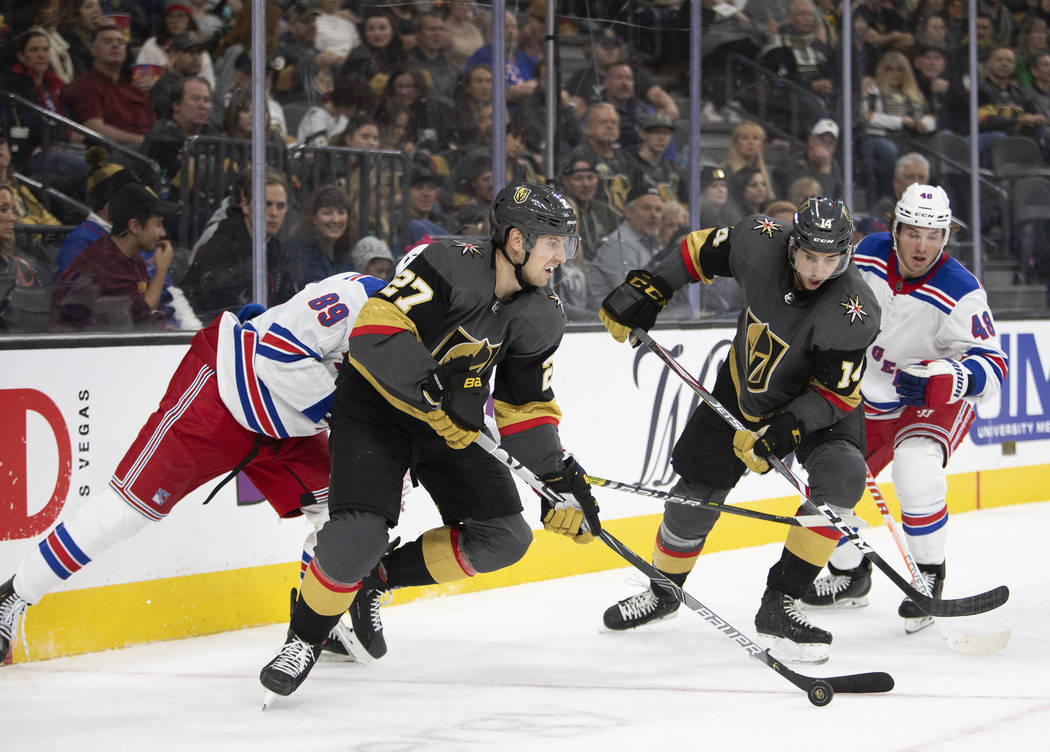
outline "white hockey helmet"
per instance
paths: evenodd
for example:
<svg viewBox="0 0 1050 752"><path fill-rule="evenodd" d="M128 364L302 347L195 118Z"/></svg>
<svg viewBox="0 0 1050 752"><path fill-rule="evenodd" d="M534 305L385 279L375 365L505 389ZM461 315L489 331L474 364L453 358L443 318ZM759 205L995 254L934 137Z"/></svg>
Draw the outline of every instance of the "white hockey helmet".
<svg viewBox="0 0 1050 752"><path fill-rule="evenodd" d="M900 223L919 227L939 229L943 230L943 237L941 243L941 251L945 247L949 239L952 217L949 199L942 187L917 183L909 186L896 204L893 229L891 234L895 251L897 250L897 231Z"/></svg>

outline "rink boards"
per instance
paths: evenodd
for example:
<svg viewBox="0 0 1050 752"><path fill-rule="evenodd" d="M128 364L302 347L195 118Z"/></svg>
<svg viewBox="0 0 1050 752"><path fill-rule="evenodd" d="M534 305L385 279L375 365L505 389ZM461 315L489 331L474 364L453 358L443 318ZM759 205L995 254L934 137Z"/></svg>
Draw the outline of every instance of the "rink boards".
<svg viewBox="0 0 1050 752"><path fill-rule="evenodd" d="M201 505L218 478L182 501L170 517L104 554L27 613L26 634L32 660L286 620L289 589L298 582L298 556L307 525L301 519L280 521L247 483L228 483L207 506ZM118 460L158 401L187 345L7 350L0 380L0 411L5 429L0 435L0 578L6 579L21 558L56 523L105 486ZM615 344L604 332L568 333L555 360L554 388L563 413L562 441L592 475L665 489L674 481L668 458L675 438L696 403L695 396L646 351ZM982 406L973 430L949 465L949 507L952 514L1045 499L1050 473L1050 321L1000 322L1000 335L1010 360L1010 373L998 405ZM540 530L526 558L509 569L442 586L397 592L394 603L624 566L624 562L598 542L583 547ZM662 505L643 497L599 489L596 493L611 530L645 557L649 556ZM709 386L728 349L731 329L656 330L653 335ZM793 513L798 501L782 478L774 475L745 477L728 501L782 514ZM782 540L783 526L724 515L708 542L708 552ZM423 489L406 495L401 523L393 534L409 540L440 522ZM526 518L538 524L538 505L532 492L521 487ZM867 496L857 510L874 525L880 518ZM881 489L896 509L888 471L879 479ZM27 660L20 645L13 659Z"/></svg>

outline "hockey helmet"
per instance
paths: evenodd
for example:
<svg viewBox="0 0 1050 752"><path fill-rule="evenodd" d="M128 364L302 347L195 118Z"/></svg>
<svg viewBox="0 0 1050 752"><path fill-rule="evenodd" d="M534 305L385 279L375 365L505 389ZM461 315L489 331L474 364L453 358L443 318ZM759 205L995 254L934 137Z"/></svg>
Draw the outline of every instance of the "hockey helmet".
<svg viewBox="0 0 1050 752"><path fill-rule="evenodd" d="M949 240L952 217L949 199L942 187L916 183L909 186L896 204L894 221L891 235L895 252L897 251L897 230L901 224L925 228L942 229L943 233L941 244L942 251Z"/></svg>
<svg viewBox="0 0 1050 752"><path fill-rule="evenodd" d="M791 239L788 245L788 255L792 268L796 268L796 254L799 249L825 254L834 253L840 254L840 261L829 278L839 276L846 270L853 255L853 223L851 215L843 201L826 197L809 197L799 205L794 216L794 227Z"/></svg>
<svg viewBox="0 0 1050 752"><path fill-rule="evenodd" d="M503 248L510 230L516 228L523 233L526 260L540 235L565 236L564 252L567 260L574 258L579 244L577 216L571 203L558 192L545 185L528 182L514 182L503 187L495 197L489 213L490 238L495 246Z"/></svg>

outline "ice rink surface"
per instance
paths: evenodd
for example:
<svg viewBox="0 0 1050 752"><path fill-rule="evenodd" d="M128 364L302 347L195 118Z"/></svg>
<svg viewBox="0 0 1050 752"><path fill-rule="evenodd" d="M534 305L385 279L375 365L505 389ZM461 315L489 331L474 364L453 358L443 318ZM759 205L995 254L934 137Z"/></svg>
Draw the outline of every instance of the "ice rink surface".
<svg viewBox="0 0 1050 752"><path fill-rule="evenodd" d="M322 660L298 692L262 712L258 672L284 640L285 626L278 625L62 659L0 668L0 748L14 752L69 749L169 751L367 750L377 752L420 750L777 750L841 749L851 751L1050 750L1050 589L1045 576L1045 533L1050 527L1050 502L961 514L952 519L945 597L960 597L1007 583L1012 599L999 611L941 623L973 632L1012 629L1010 646L995 655L973 656L950 652L934 628L907 637L896 614L901 592L876 568L869 608L817 614L811 620L835 634L831 661L821 666L794 666L811 677L877 670L892 673L897 687L887 695L837 695L828 707L814 708L800 691L685 608L674 618L631 633L611 634L600 625L604 608L640 588L627 582L636 570L625 569L385 608L382 614L390 652L382 661L366 666ZM749 636L768 567L780 553L778 544L702 557L685 589ZM903 571L903 564L885 528L862 532L889 563Z"/></svg>

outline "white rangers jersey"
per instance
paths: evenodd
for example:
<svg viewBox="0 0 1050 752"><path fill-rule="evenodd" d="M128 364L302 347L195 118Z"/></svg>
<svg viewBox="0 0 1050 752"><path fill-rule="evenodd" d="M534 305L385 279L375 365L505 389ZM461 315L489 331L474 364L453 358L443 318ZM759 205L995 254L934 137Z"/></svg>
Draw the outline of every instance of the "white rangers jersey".
<svg viewBox="0 0 1050 752"><path fill-rule="evenodd" d="M971 393L963 399L975 404L996 399L1007 371L1007 359L1000 346L995 324L989 309L985 292L979 281L959 262L944 252L927 273L916 280L901 279L889 232L868 235L856 248L855 263L873 291L882 311L881 328L867 355L867 366L861 389L868 418L895 417L902 409L894 384L898 370L921 361L948 358L960 361L971 375Z"/></svg>
<svg viewBox="0 0 1050 752"><path fill-rule="evenodd" d="M239 423L250 430L277 438L311 435L322 431L335 389L335 378L357 316L369 296L387 284L374 277L353 273L343 273L308 285L285 303L271 308L242 324L233 313L225 312L219 326L216 361L217 382L221 399Z"/></svg>

